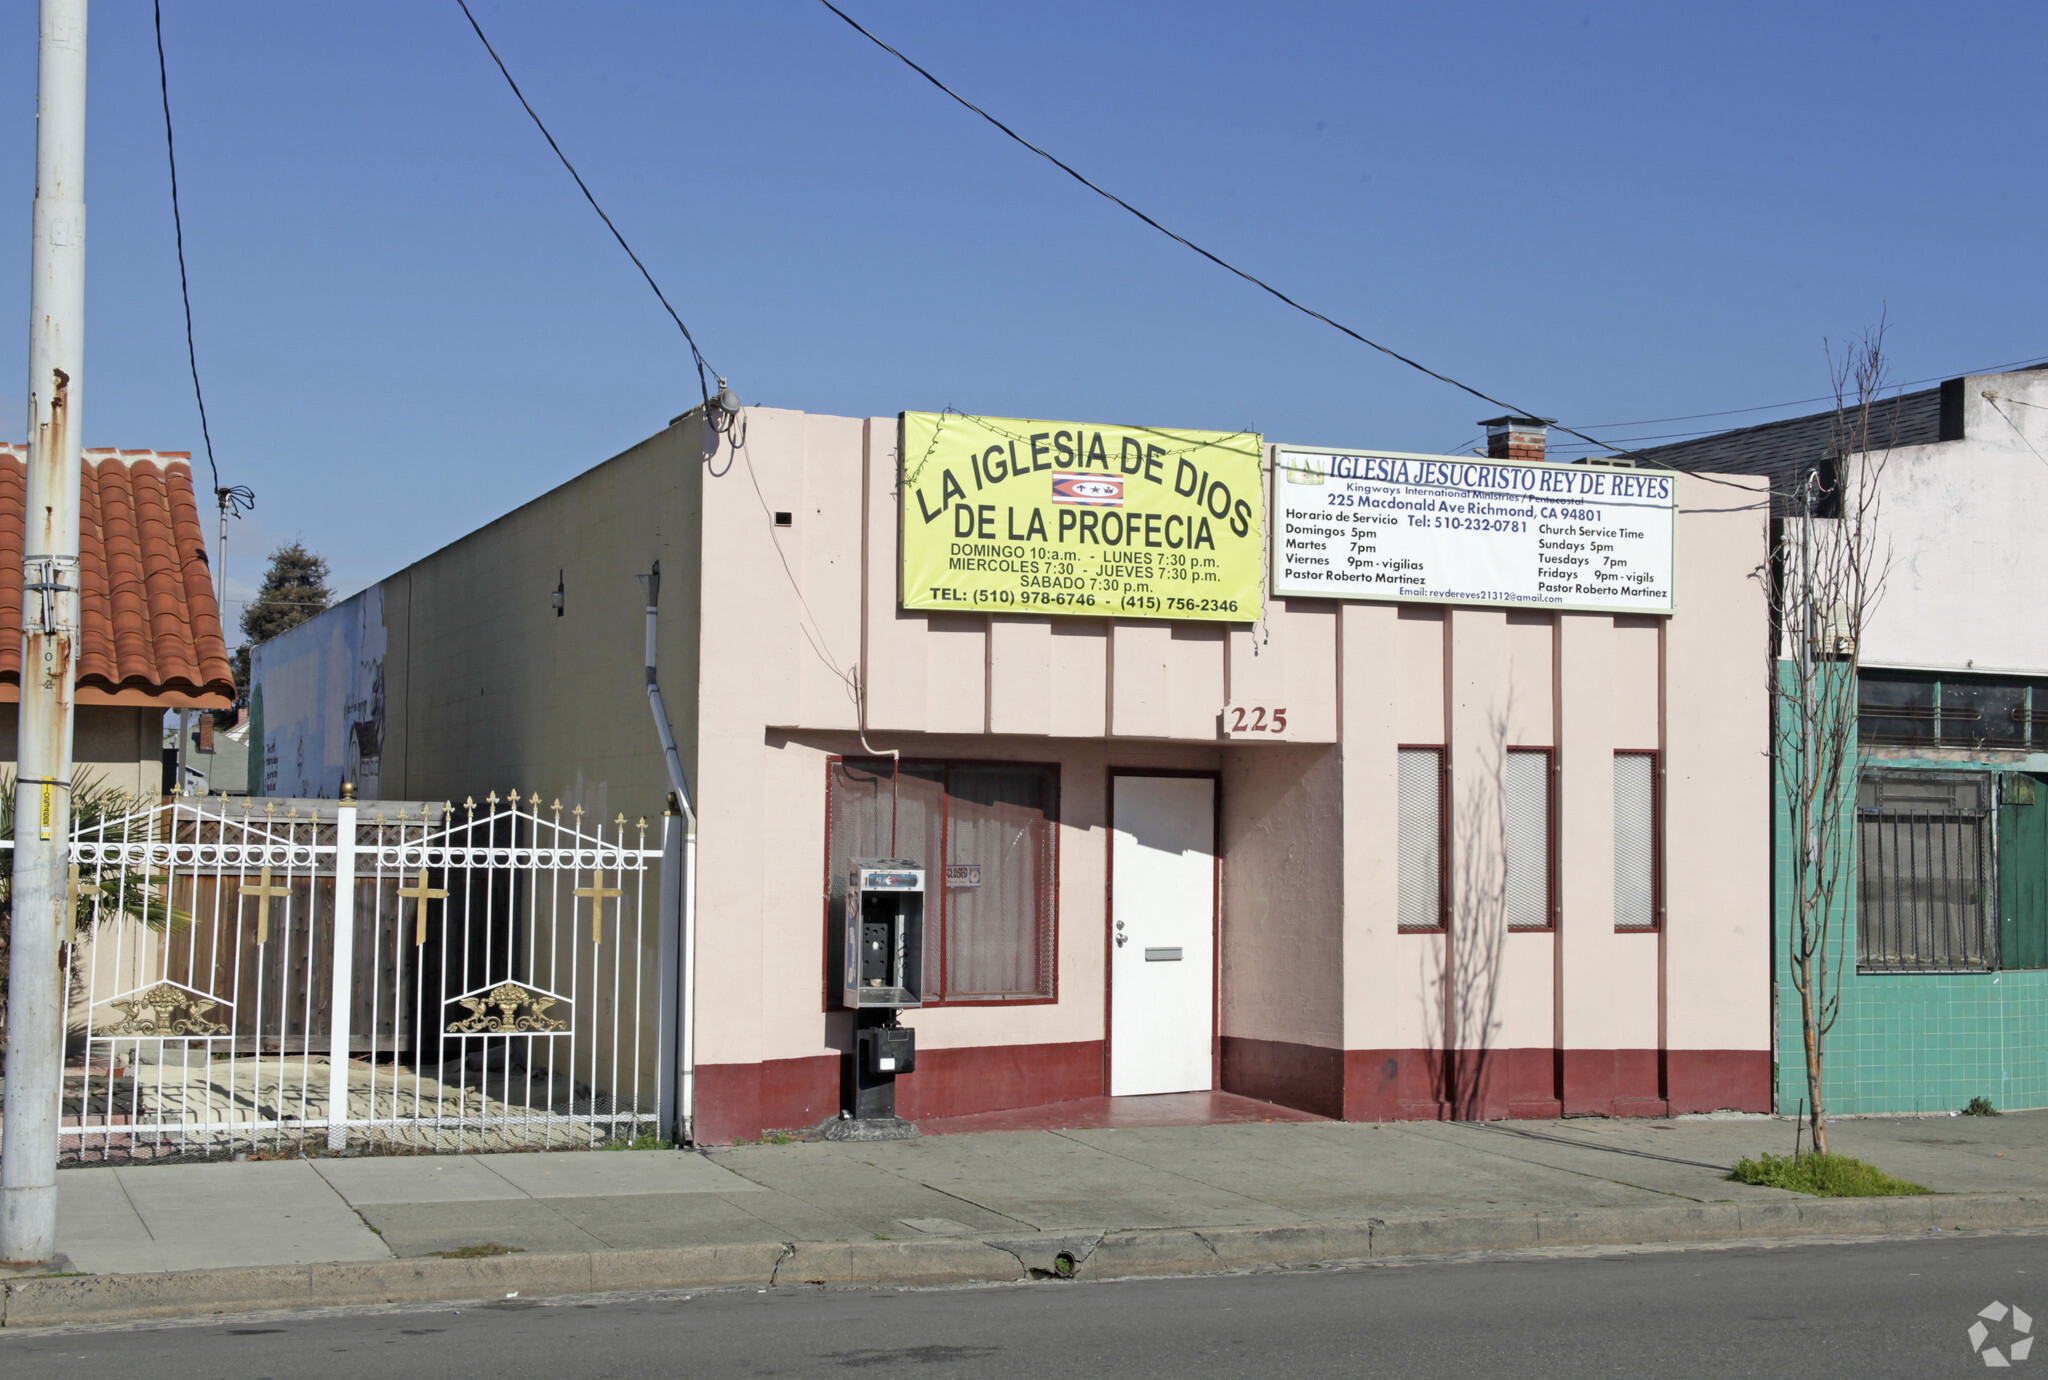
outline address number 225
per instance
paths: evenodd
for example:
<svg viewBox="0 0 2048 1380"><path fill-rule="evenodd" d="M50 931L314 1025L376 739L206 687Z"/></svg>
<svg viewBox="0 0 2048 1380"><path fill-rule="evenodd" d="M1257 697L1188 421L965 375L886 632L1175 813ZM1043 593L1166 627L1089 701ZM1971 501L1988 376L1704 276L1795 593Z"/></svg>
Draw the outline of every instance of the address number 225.
<svg viewBox="0 0 2048 1380"><path fill-rule="evenodd" d="M1282 706L1248 705L1229 705L1224 709L1224 728L1227 736L1258 734L1284 735L1288 725L1288 709Z"/></svg>

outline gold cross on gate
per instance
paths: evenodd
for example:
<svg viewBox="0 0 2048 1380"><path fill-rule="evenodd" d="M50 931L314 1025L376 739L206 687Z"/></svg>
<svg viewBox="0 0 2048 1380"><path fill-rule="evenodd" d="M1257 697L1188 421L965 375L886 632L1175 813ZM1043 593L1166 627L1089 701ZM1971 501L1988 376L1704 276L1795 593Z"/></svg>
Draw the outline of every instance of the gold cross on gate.
<svg viewBox="0 0 2048 1380"><path fill-rule="evenodd" d="M431 889L428 884L428 874L423 867L419 872L414 890L407 890L403 884L403 875L397 894L402 898L411 899L417 901L416 916L416 945L424 945L427 935L427 916L425 906L427 901L445 899L447 892L443 889Z"/></svg>
<svg viewBox="0 0 2048 1380"><path fill-rule="evenodd" d="M575 889L574 896L591 899L593 910L593 943L602 944L602 907L604 899L622 897L622 891L617 888L608 888L603 885L603 868L594 871L593 884L589 887Z"/></svg>
<svg viewBox="0 0 2048 1380"><path fill-rule="evenodd" d="M242 887L242 893L260 897L257 921L256 943L260 946L267 943L270 902L273 897L288 897L292 894L289 886L273 886L270 867L261 868L259 884L253 887L247 886Z"/></svg>

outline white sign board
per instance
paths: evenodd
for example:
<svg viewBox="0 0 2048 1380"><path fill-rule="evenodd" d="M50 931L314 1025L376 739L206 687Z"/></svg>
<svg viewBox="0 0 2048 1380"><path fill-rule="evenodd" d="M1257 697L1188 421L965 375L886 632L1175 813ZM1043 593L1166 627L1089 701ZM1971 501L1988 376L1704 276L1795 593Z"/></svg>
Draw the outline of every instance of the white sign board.
<svg viewBox="0 0 2048 1380"><path fill-rule="evenodd" d="M1528 464L1408 454L1343 452L1282 446L1276 450L1273 509L1272 593L1279 596L1311 596L1661 614L1672 612L1675 485L1671 473L1574 464Z"/></svg>

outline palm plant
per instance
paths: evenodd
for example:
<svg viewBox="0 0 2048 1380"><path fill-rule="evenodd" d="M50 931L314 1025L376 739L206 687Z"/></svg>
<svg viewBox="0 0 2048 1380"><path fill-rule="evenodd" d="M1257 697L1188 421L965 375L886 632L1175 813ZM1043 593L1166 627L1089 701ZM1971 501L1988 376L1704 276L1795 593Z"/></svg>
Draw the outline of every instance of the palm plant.
<svg viewBox="0 0 2048 1380"><path fill-rule="evenodd" d="M116 864L84 864L80 866L73 920L76 934L88 934L98 924L119 919L132 919L158 931L176 930L192 922L190 913L172 904L167 887L160 892L151 885L145 871ZM73 836L88 835L96 841L115 843L138 842L147 836L147 801L85 772L75 775L72 796ZM4 1026L7 1004L14 848L0 848L0 1047L4 1047ZM11 841L15 835L16 797L14 773L0 773L0 837Z"/></svg>

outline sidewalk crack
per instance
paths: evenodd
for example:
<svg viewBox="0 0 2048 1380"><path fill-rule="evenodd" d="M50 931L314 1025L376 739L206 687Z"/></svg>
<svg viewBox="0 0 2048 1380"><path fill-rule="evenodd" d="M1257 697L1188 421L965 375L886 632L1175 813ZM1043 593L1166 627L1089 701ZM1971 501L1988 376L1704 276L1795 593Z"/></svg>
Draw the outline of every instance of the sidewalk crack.
<svg viewBox="0 0 2048 1380"><path fill-rule="evenodd" d="M123 1193L124 1200L152 1243L156 1243L157 1239L151 1229L147 1220L133 1199L123 1178L120 1167L113 1167L113 1177Z"/></svg>
<svg viewBox="0 0 2048 1380"><path fill-rule="evenodd" d="M987 1212L1028 1229L1037 1230L1034 1224L1025 1219L1016 1217L1001 1210L958 1193L920 1179L915 1181L923 1187L971 1207Z"/></svg>
<svg viewBox="0 0 2048 1380"><path fill-rule="evenodd" d="M485 1155L465 1154L458 1157L467 1160L481 1168L524 1197L534 1199L538 1196L531 1193L512 1181L488 1163L489 1156Z"/></svg>
<svg viewBox="0 0 2048 1380"><path fill-rule="evenodd" d="M1497 1126L1482 1122L1460 1122L1449 1123L1455 1126L1484 1131L1492 1134L1512 1136L1612 1154L1616 1154L1711 1170L1724 1174L1733 1172L1731 1166L1711 1164L1617 1146L1602 1145L1592 1141L1517 1128Z"/></svg>
<svg viewBox="0 0 2048 1380"><path fill-rule="evenodd" d="M1576 1169L1481 1146L1464 1146L1477 1153L1533 1166L1549 1172L1567 1174L1659 1196L1670 1197L1686 1202L1702 1204L1719 1200L1696 1197L1679 1191L1659 1188L1586 1170Z"/></svg>
<svg viewBox="0 0 2048 1380"><path fill-rule="evenodd" d="M1178 1170L1165 1168L1120 1152L1076 1138L1061 1130L1054 1129L1048 1132L1090 1151L1109 1156L1160 1174L1168 1175L1193 1184L1277 1211L1289 1214L1297 1221L1313 1221L1314 1217L1280 1203L1271 1201L1249 1192L1215 1183Z"/></svg>

